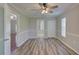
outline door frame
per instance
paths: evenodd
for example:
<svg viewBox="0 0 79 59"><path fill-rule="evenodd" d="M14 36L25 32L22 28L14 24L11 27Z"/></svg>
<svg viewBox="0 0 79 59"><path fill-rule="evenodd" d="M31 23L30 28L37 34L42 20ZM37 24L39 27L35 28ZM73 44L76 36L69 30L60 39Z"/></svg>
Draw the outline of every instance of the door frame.
<svg viewBox="0 0 79 59"><path fill-rule="evenodd" d="M10 28L11 24L11 20L10 22L11 18L10 20L10 15L13 14L17 15L17 16L18 17L18 16L17 12L16 14L15 11L11 9L9 5L6 3L4 5L4 54L6 55L10 55L11 53L11 26ZM9 31L10 32L6 33L7 32L6 28L7 29L6 27L9 27ZM9 20L8 24L9 22L9 26L5 26L7 25L6 22L8 20ZM17 31L15 32L18 32L18 23L17 26ZM8 48L6 48L6 45L8 45ZM16 21L18 21L19 18L18 18L17 19ZM6 41L9 41L7 44ZM17 36L16 39L17 41ZM8 34L10 35L7 35Z"/></svg>

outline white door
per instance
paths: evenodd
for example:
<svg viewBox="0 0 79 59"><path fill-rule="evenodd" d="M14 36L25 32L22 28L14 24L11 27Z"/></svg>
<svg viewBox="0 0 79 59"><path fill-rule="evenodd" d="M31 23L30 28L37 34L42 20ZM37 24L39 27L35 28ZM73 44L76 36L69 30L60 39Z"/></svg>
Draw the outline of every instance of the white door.
<svg viewBox="0 0 79 59"><path fill-rule="evenodd" d="M15 12L9 9L9 6L6 3L4 7L4 54L8 55L8 54L11 54L11 51L13 51L15 49L16 46L13 45L16 45L14 42L16 42L16 36L13 39L15 38L15 40L12 41L12 38L13 36L11 35L12 33L14 34L15 33L15 36L17 31L17 21L16 21L17 20L17 16L18 14L16 14ZM13 42L13 41L15 41Z"/></svg>
<svg viewBox="0 0 79 59"><path fill-rule="evenodd" d="M10 33L11 31L10 24L11 26L10 21L10 15L7 4L5 4L4 13L4 54L8 54L7 55L11 53L10 48L11 47L10 44Z"/></svg>

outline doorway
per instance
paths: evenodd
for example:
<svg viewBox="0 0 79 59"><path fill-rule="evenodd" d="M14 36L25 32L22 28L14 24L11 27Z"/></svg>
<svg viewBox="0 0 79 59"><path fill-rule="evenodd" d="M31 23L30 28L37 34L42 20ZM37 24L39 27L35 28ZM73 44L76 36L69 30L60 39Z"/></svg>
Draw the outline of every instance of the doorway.
<svg viewBox="0 0 79 59"><path fill-rule="evenodd" d="M11 52L13 52L16 48L16 41L17 29L17 16L15 14L11 14L10 18L11 20Z"/></svg>

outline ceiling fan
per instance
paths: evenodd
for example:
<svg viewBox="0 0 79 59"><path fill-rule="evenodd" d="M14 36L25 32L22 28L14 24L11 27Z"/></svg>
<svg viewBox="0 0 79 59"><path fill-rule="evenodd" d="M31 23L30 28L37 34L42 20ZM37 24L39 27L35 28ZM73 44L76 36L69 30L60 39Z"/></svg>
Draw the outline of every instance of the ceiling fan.
<svg viewBox="0 0 79 59"><path fill-rule="evenodd" d="M53 6L47 3L39 3L40 8L41 6L42 13L41 11L42 14L49 13L53 13L53 9L58 8L58 5L55 5Z"/></svg>

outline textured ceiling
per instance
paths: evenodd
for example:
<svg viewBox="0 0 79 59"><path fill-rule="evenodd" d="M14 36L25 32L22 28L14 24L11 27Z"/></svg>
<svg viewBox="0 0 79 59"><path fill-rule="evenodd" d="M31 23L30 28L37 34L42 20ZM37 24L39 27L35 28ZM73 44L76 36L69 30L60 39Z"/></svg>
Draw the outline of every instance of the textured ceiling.
<svg viewBox="0 0 79 59"><path fill-rule="evenodd" d="M50 5L54 6L52 5L58 5L58 8L54 9L53 12L54 13L50 13L43 15L41 14L40 5L39 7L38 3L14 3L11 5L13 5L20 10L21 10L24 15L34 17L45 17L43 16L50 17L54 17L59 15L71 8L79 4L75 4L74 2L74 4L70 3L51 3Z"/></svg>

